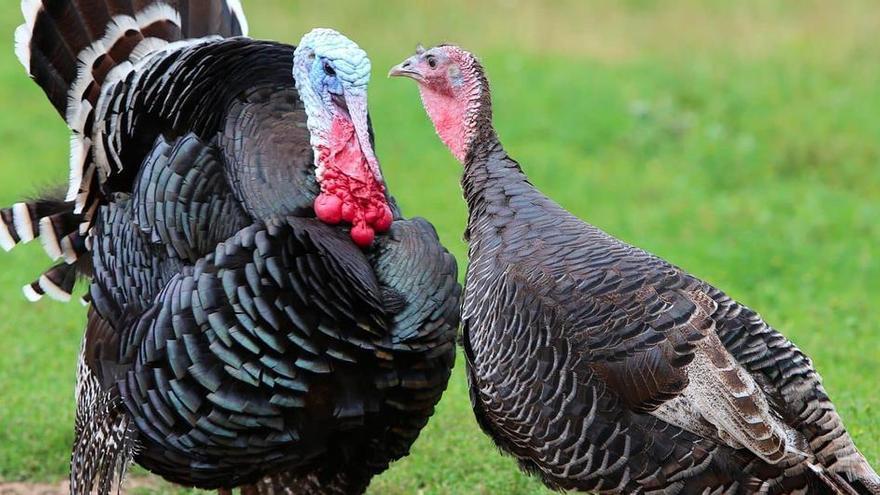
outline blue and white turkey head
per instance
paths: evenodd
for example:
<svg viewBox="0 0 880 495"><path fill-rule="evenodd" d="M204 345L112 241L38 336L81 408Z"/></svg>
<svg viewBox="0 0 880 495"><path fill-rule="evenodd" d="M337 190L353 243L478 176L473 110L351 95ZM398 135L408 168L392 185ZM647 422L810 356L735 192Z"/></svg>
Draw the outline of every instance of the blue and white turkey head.
<svg viewBox="0 0 880 495"><path fill-rule="evenodd" d="M370 246L376 232L384 232L390 227L392 216L387 202L382 174L371 142L367 106L367 89L370 77L371 65L366 52L348 38L332 29L319 28L305 34L295 52L293 70L296 86L305 107L311 144L315 153L315 172L322 191L314 202L315 215L323 221L333 224L344 222L352 224L351 237L360 246Z"/></svg>

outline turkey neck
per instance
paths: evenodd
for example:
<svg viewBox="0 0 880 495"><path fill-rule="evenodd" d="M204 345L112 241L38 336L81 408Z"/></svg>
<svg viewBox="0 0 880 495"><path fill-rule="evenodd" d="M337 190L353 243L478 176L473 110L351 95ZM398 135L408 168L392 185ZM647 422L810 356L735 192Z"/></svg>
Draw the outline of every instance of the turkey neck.
<svg viewBox="0 0 880 495"><path fill-rule="evenodd" d="M499 140L491 122L491 110L474 112L478 119L475 138L471 140L461 181L464 198L468 206L469 213L467 230L465 234L466 239L470 242L472 234L478 236L482 233L481 225L497 225L497 222L480 222L485 219L499 216L512 217L509 213L517 209L512 201L511 192L515 191L518 196L537 193L517 162L509 157ZM494 228L486 232L497 232Z"/></svg>
<svg viewBox="0 0 880 495"><path fill-rule="evenodd" d="M511 191L518 195L536 193L517 163L507 155L499 140L493 124L490 88L483 67L469 54L457 50L451 55L459 60L460 81L450 86L420 85L421 98L440 138L453 154L464 166L461 182L465 199L469 208L469 221L465 235L468 240L480 218L495 216L513 210Z"/></svg>
<svg viewBox="0 0 880 495"><path fill-rule="evenodd" d="M503 184L519 181L526 181L527 179L516 161L509 157L493 130L485 139L474 143L466 161L461 181L464 197L471 211L486 203L496 203L504 198L503 189Z"/></svg>

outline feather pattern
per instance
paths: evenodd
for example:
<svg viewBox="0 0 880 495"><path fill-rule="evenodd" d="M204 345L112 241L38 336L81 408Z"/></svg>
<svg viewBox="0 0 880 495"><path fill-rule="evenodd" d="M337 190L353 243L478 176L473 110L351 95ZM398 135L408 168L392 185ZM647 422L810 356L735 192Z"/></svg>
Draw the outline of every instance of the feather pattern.
<svg viewBox="0 0 880 495"><path fill-rule="evenodd" d="M488 85L480 65L468 54L471 63L465 67L478 89L470 97L466 135L471 136L462 183L468 208L469 261L463 307L463 337L472 401L479 424L502 449L516 457L522 469L539 476L552 488L607 493L880 493L880 479L856 449L806 356L753 312L710 285L659 258L620 241L568 213L530 184L518 164L505 153L492 127Z"/></svg>
<svg viewBox="0 0 880 495"><path fill-rule="evenodd" d="M397 317L390 319L384 308L388 287L382 268L374 272L370 262L343 233L314 220L290 218L284 222L245 227L190 266L169 261L161 282L129 295L113 294L120 267L124 277L136 280L155 273L122 260L95 263L96 281L91 290L97 310L113 321L133 312L142 316L119 335L126 344L115 359L106 359L127 370L118 390L137 428L140 448L136 461L174 481L206 487L233 486L258 482L264 473L283 473L292 465L329 481L317 493L355 493L392 460L406 454L445 388L453 360L458 287L452 258L437 245L433 230L422 221L401 221L373 263L385 267L390 256L433 261L448 274L420 281L425 294L413 294ZM95 237L125 244L149 237L128 219L123 209L117 218L102 217ZM196 471L174 460L197 451L203 467ZM400 253L396 245L414 231L422 241L410 240L413 252ZM330 444L316 440L336 430L349 432ZM394 282L419 265L410 259L404 271L392 274ZM351 464L341 468L333 461L341 455L351 456ZM280 260L289 260L298 270L280 270ZM107 247L94 252L120 252L119 248ZM131 238L121 234L120 230L131 227ZM241 455L229 456L236 445ZM131 307L136 299L144 310ZM441 297L442 307L430 297Z"/></svg>
<svg viewBox="0 0 880 495"><path fill-rule="evenodd" d="M99 202L104 201L99 193L100 185L111 172L106 161L96 160L93 151L95 124L101 116L95 113L103 85L123 79L149 56L186 45L175 41L212 35L233 36L245 34L246 22L240 2L229 3L225 0L199 2L160 0L133 3L128 0L73 0L62 2L23 0L21 6L25 22L15 31L16 54L27 72L42 88L71 129L70 178L66 200L75 203L69 214L83 221L82 233L91 227L91 215ZM25 235L9 241L8 226L0 227L0 246L8 250L17 242L29 242L38 233L29 234L26 223L21 223ZM198 23L184 23L181 11L201 16L203 7L217 13ZM59 257L59 246L51 240L43 242L52 258ZM30 219L35 229L43 219L20 217L20 223Z"/></svg>
<svg viewBox="0 0 880 495"><path fill-rule="evenodd" d="M0 246L9 251L18 244L39 238L44 250L53 261L64 258L64 264L54 266L45 271L33 282L22 287L25 298L35 303L47 294L53 299L64 302L69 301L78 274L88 274L90 270L89 257L80 257L87 251L83 239L77 232L82 217L71 213L73 207L72 203L60 200L50 195L33 201L16 203L13 207L0 210Z"/></svg>
<svg viewBox="0 0 880 495"><path fill-rule="evenodd" d="M136 434L130 418L124 410L118 393L106 383L111 379L97 375L103 371L99 353L100 345L107 345L116 340L113 328L94 311L90 311L87 328L82 343L77 367L75 429L74 447L71 459L70 490L75 494L98 493L104 494L111 493L114 487L121 489L128 466L133 462L136 449Z"/></svg>
<svg viewBox="0 0 880 495"><path fill-rule="evenodd" d="M318 192L306 113L292 76L294 46L243 38L248 27L239 1L224 0L49 0L25 3L26 21L17 34L17 48L26 68L73 131L68 201L38 200L0 211L0 246L8 248L38 235L51 258L65 260L24 289L26 297L69 299L78 273L89 278L89 318L78 367L75 441L71 464L71 493L107 493L122 484L127 466L133 461L170 480L190 486L227 489L254 483L261 493L362 494L372 477L406 454L432 414L446 386L454 361L454 334L459 321L459 290L455 260L440 244L432 226L422 219L405 220L389 198L395 222L367 251L356 247L346 229L317 221L312 206Z"/></svg>

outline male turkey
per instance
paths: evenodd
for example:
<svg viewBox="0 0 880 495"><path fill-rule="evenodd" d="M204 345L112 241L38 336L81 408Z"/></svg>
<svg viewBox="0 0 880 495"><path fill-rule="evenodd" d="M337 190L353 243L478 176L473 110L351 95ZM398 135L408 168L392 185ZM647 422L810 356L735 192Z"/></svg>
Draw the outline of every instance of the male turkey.
<svg viewBox="0 0 880 495"><path fill-rule="evenodd" d="M493 128L489 85L475 56L455 46L440 46L418 52L389 73L417 80L422 101L441 139L464 166L463 189L468 208L469 262L463 306L463 342L474 410L480 426L501 448L517 458L523 470L537 474L552 488L615 493L880 493L880 480L853 444L808 358L756 314L715 288L655 256L624 243L573 216L531 185L517 163L506 154Z"/></svg>
<svg viewBox="0 0 880 495"><path fill-rule="evenodd" d="M91 307L79 362L75 442L72 455L71 492L108 492L132 460L173 482L204 488L229 488L255 483L267 476L259 490L304 494L363 493L372 477L409 450L445 388L453 363L459 299L455 260L443 249L431 225L423 219L404 220L387 193L374 150L367 109L370 60L356 44L333 30L317 29L304 36L298 47L247 38L241 6L234 0L27 0L22 3L26 22L15 34L19 58L72 129L71 183L66 202L49 199L19 204L1 213L0 240L6 249L39 236L52 257L65 260L24 290L32 300L46 294L68 299L77 270L89 278Z"/></svg>

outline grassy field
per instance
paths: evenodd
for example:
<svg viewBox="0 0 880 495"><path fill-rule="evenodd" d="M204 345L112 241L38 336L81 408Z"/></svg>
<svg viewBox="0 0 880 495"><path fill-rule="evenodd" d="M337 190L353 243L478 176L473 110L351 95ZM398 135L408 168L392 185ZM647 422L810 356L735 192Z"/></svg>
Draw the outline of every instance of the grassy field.
<svg viewBox="0 0 880 495"><path fill-rule="evenodd" d="M811 356L856 442L875 466L880 466L880 226L880 52L880 4L874 0L827 2L805 0L679 1L628 0L532 2L504 0L482 2L417 0L385 2L245 0L253 36L294 42L312 26L332 26L349 35L371 54L374 70L370 99L379 152L387 181L408 215L427 216L464 266L464 207L457 182L461 170L437 139L420 106L414 83L384 78L387 68L411 53L416 42L454 41L481 54L493 84L497 128L509 152L522 163L536 184L576 214L623 239L654 252L708 280L759 311ZM85 311L77 304L26 303L18 290L48 264L35 244L0 257L0 480L54 481L66 476L72 432L74 367ZM519 474L510 458L499 456L471 418L461 360L437 413L409 456L373 482L372 494L545 494L538 483ZM14 59L11 39L21 16L10 0L0 19L0 151L0 204L7 205L41 188L66 181L68 140L64 125ZM151 491L171 491L163 484Z"/></svg>

